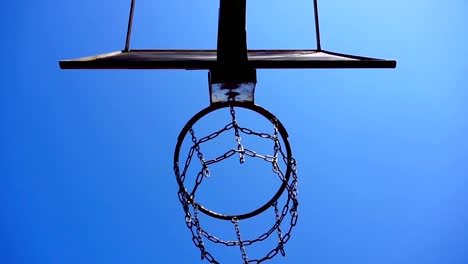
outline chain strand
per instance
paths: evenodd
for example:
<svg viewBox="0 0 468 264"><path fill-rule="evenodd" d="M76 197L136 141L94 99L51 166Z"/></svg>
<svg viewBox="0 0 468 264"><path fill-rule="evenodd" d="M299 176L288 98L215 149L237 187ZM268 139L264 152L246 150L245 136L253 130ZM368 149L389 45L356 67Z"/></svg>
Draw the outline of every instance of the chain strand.
<svg viewBox="0 0 468 264"><path fill-rule="evenodd" d="M230 113L232 118L232 122L235 133L235 138L238 144L237 149L239 153L239 160L241 164L245 162L244 152L244 148L241 142L241 138L239 132L239 128L236 119L236 114L233 106L231 104L230 106Z"/></svg>
<svg viewBox="0 0 468 264"><path fill-rule="evenodd" d="M244 264L250 263L248 261L248 258L245 249L244 243L242 239L241 238L241 234L240 230L239 223L238 219L235 216L231 221L235 226L236 234L238 239L237 244L239 245L243 261L244 261Z"/></svg>

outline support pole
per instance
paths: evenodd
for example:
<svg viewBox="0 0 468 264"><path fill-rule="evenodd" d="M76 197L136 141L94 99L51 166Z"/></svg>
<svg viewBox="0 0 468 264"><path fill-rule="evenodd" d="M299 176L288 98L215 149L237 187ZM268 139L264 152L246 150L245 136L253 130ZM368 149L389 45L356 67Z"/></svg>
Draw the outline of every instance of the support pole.
<svg viewBox="0 0 468 264"><path fill-rule="evenodd" d="M249 66L246 31L246 0L220 0L218 28L217 51L217 66L209 70L209 83L211 103L220 102L229 100L240 101L248 101L253 102L256 82L256 69Z"/></svg>
<svg viewBox="0 0 468 264"><path fill-rule="evenodd" d="M131 4L129 18L127 32L125 50L124 48L124 52L128 52L130 48L131 34L132 29L133 21L134 14L135 0L131 0Z"/></svg>
<svg viewBox="0 0 468 264"><path fill-rule="evenodd" d="M317 50L320 51L321 51L321 47L320 30L319 22L318 7L318 0L314 0L314 10L315 24L316 38Z"/></svg>
<svg viewBox="0 0 468 264"><path fill-rule="evenodd" d="M248 62L247 51L246 24L246 0L220 0L218 28L217 57L221 67L235 67L244 66Z"/></svg>

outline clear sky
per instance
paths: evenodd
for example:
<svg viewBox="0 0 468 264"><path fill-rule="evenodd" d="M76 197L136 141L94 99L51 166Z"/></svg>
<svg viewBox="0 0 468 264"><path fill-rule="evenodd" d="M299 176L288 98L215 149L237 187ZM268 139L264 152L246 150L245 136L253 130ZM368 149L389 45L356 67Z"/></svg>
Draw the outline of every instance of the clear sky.
<svg viewBox="0 0 468 264"><path fill-rule="evenodd" d="M460 0L415 0L411 1L319 0L323 48L334 52L398 60L398 68L393 70L258 70L256 102L276 115L287 128L299 172L299 221L286 247L286 258L279 256L271 263L355 264L468 263L468 139L468 79L467 2ZM177 135L190 117L209 104L206 71L61 71L57 60L73 58L120 50L124 47L129 0L109 1L4 1L2 16L2 84L0 90L0 263L94 264L113 263L201 263L199 251L193 245L178 198L172 160ZM138 0L136 8L132 48L216 48L218 1L160 1ZM248 48L315 48L312 0L248 0ZM239 175L225 175L214 192L207 188L206 202L233 203L236 211L251 206L247 200L277 187L259 181L264 170L252 172L248 182ZM222 263L240 263L240 251L234 247L232 257L214 249ZM215 230L217 235L235 235L231 224ZM247 117L241 123L247 127L256 123Z"/></svg>

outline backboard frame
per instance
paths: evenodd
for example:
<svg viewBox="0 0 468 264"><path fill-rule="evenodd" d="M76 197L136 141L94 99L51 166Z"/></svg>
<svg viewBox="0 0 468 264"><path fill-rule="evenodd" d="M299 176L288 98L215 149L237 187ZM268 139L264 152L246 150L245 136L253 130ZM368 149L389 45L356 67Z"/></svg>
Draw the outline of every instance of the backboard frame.
<svg viewBox="0 0 468 264"><path fill-rule="evenodd" d="M204 70L214 69L218 66L218 62L216 58L217 50L139 50L119 51L76 59L66 60L61 60L59 63L61 69L171 69ZM248 50L248 59L246 65L255 69L313 69L366 68L396 68L396 60L386 60L339 53L323 50Z"/></svg>
<svg viewBox="0 0 468 264"><path fill-rule="evenodd" d="M396 68L396 61L340 53L323 50L321 43L317 0L313 0L314 10L316 41L316 49L288 50L248 50L246 43L245 19L246 13L246 0L229 1L225 0L220 0L220 9L218 29L218 46L216 50L184 50L164 49L156 50L130 49L132 27L136 0L131 0L129 19L125 47L122 51L118 51L75 59L59 61L60 69L175 69L198 70L209 70L216 69L227 82L232 81L228 78L233 78L237 80L244 78L246 82L252 81L251 76L236 76L231 73L245 68L254 69L337 69L344 68L348 69L355 68ZM305 53L322 55L323 61L316 58L308 60L306 56L300 56ZM260 58L260 54L268 53L270 57ZM172 52L172 56L166 56Z"/></svg>

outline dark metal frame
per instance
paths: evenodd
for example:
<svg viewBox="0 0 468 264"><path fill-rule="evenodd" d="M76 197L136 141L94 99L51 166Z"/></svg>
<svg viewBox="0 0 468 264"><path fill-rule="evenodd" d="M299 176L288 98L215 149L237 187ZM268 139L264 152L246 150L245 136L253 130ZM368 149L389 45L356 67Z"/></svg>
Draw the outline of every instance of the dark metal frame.
<svg viewBox="0 0 468 264"><path fill-rule="evenodd" d="M220 0L220 10L218 30L218 57L229 56L229 57L240 58L246 60L246 56L236 57L231 54L238 55L232 52L232 49L224 50L219 48L228 45L232 45L231 43L238 47L244 47L247 51L245 26L246 8L246 0L240 0L236 1L230 0ZM135 0L131 0L131 2L125 46L124 52L130 51L131 32L132 30L135 5ZM318 51L321 51L321 44L319 20L318 9L318 0L313 0L314 10L314 16L316 36L316 46ZM238 29L233 31L238 34L233 34L231 28ZM240 55L246 55L245 53ZM226 18L228 19L221 19Z"/></svg>
<svg viewBox="0 0 468 264"><path fill-rule="evenodd" d="M314 0L314 14L315 22L316 36L316 40L317 50L320 51L321 51L321 46L320 29L319 24L318 7L318 0Z"/></svg>
<svg viewBox="0 0 468 264"><path fill-rule="evenodd" d="M288 135L286 129L274 115L265 109L252 103L244 102L237 102L233 101L231 102L212 104L199 112L190 119L179 134L174 153L174 168L176 172L176 176L179 186L184 193L188 201L192 204L198 206L199 210L208 215L219 219L232 221L231 220L235 218L239 220L250 218L263 212L272 206L274 202L278 200L285 190L290 180L292 171L291 166L288 162L284 179L280 187L274 196L269 201L259 208L251 212L238 215L225 215L210 210L197 203L190 195L180 178L180 174L178 174L179 168L179 156L182 144L187 134L194 124L203 117L212 112L222 108L226 108L231 106L245 108L256 112L268 119L272 124L276 124L279 133L282 137L287 157L292 158L292 152L288 139Z"/></svg>
<svg viewBox="0 0 468 264"><path fill-rule="evenodd" d="M194 59L189 57L184 58L180 55L177 59L157 60L152 60L147 58L153 53L160 54L169 53L192 53L196 55L202 53L211 53L216 56L216 50L131 50L128 52L116 52L78 59L79 60L64 60L59 62L61 69L161 69L209 70L214 68L218 65L216 59ZM344 59L338 60L275 60L250 58L248 62L248 68L261 69L341 69L368 68L396 68L396 61L392 60L384 60L366 57L343 54L323 50L319 51L315 50L248 50L249 55L258 52L269 52L281 54L281 52L307 52L311 53L318 52L329 55L339 56ZM123 57L134 57L130 59L126 59Z"/></svg>
<svg viewBox="0 0 468 264"><path fill-rule="evenodd" d="M251 60L247 54L257 51L247 49L245 23L246 9L246 0L220 0L218 35L218 45L217 50L134 50L130 48L134 14L136 0L131 0L131 2L125 46L122 51L112 53L112 56L105 54L72 60L63 60L59 62L61 69L174 69L211 70L209 80L218 82L222 81L229 82L236 81L251 82L255 79L256 73L255 69L311 68L396 68L396 60L387 60L343 54L323 50L321 43L318 9L318 0L313 0L316 42L316 50L299 50L297 51L320 52L330 55L337 55L343 57L343 60L280 60ZM163 54L167 52L194 52L211 52L216 53L216 60L184 58L175 57L167 60L153 60L145 59L146 53L157 53ZM282 50L268 50L272 52L282 52ZM295 50L284 50L284 52L291 52Z"/></svg>
<svg viewBox="0 0 468 264"><path fill-rule="evenodd" d="M128 25L126 38L125 49L122 51L126 52L129 52L130 48L131 35L133 24L134 13L135 5L135 0L131 0L131 5L130 9Z"/></svg>

